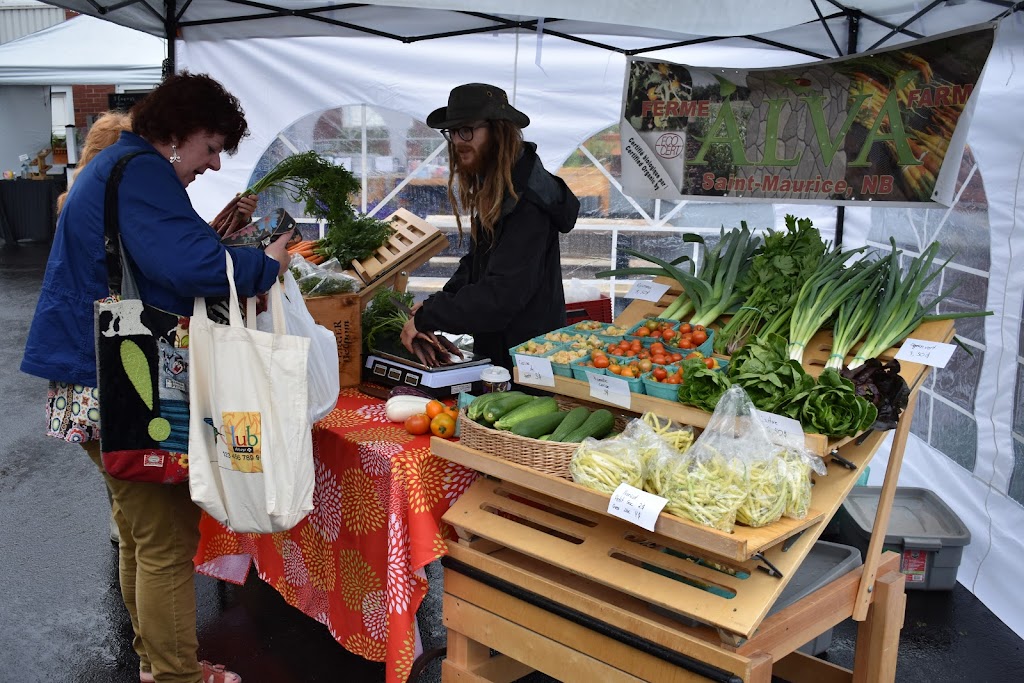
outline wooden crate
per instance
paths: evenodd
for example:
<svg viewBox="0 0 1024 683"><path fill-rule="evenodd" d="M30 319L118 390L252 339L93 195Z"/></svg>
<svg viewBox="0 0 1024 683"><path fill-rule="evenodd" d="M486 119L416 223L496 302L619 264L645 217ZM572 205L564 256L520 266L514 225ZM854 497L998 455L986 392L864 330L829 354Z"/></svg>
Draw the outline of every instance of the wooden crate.
<svg viewBox="0 0 1024 683"><path fill-rule="evenodd" d="M359 294L339 294L304 299L308 310L316 323L332 331L336 338L339 360L339 378L341 387L357 386L360 382L361 370L361 309Z"/></svg>
<svg viewBox="0 0 1024 683"><path fill-rule="evenodd" d="M405 209L399 209L387 219L395 231L388 241L373 254L362 261L353 261L352 267L366 285L401 267L408 268L408 261L416 255L428 249L434 249L433 254L438 253L448 245L447 237L437 228Z"/></svg>

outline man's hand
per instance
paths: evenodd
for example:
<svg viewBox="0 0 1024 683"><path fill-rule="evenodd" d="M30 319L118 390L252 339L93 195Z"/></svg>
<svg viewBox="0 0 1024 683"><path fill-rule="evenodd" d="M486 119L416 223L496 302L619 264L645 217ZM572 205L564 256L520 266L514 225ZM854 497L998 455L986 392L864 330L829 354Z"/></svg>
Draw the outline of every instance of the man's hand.
<svg viewBox="0 0 1024 683"><path fill-rule="evenodd" d="M413 317L410 317L404 325L401 334L401 341L404 347L411 353L415 353L412 345L413 339L420 335L415 325L415 321Z"/></svg>

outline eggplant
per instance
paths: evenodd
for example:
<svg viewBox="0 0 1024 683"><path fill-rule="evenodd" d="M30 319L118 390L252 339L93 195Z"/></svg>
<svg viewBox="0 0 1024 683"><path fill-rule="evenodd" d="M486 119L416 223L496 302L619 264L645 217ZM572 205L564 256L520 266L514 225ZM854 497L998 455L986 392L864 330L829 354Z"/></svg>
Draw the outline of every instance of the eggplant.
<svg viewBox="0 0 1024 683"><path fill-rule="evenodd" d="M399 385L391 389L388 395L388 399L397 396L411 396L427 398L434 398L424 391L413 387L403 385Z"/></svg>

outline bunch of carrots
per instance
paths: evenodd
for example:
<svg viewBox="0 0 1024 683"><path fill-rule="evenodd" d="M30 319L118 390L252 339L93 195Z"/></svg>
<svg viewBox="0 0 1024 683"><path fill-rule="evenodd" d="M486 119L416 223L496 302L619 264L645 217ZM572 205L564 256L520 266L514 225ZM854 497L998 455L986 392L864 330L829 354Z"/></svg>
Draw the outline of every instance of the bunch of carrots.
<svg viewBox="0 0 1024 683"><path fill-rule="evenodd" d="M309 262L314 265L319 265L325 261L325 257L321 250L318 248L319 240L302 240L287 246L288 255L299 255Z"/></svg>

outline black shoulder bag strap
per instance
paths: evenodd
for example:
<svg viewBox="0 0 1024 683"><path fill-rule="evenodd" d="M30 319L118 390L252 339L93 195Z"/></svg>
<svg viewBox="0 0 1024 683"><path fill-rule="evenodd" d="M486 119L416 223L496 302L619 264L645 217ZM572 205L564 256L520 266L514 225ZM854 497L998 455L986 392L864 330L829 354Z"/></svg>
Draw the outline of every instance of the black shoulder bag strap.
<svg viewBox="0 0 1024 683"><path fill-rule="evenodd" d="M144 154L155 154L155 152L144 150L138 150L127 154L120 158L113 167L108 177L105 189L104 208L104 238L109 294L113 296L120 296L122 287L124 256L120 240L120 235L118 201L118 188L124 174L128 162L135 157ZM129 271L128 276L134 291L134 281Z"/></svg>

